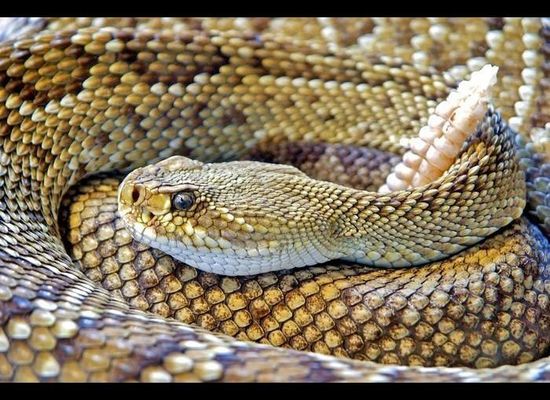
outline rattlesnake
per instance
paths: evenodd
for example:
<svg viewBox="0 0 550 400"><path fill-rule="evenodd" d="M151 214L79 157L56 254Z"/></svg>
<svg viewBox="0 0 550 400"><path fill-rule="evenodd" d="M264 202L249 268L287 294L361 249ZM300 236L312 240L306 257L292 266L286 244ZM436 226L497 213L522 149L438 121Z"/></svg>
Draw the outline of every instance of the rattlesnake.
<svg viewBox="0 0 550 400"><path fill-rule="evenodd" d="M5 42L0 49L0 70L2 74L1 144L0 271L1 328L0 335L0 378L7 380L133 380L156 381L183 380L397 380L548 379L548 365L548 238L524 216L473 249L463 250L452 259L410 270L379 272L379 277L337 262L288 275L297 282L283 292L285 275L276 275L275 282L264 284L270 275L244 280L260 287L260 296L238 297L245 307L229 310L235 316L261 296L273 307L276 328L265 337L274 342L285 336L286 309L298 323L300 310L315 315L315 322L303 326L330 325L309 349L341 355L356 337L355 330L347 335L340 324L346 311L365 339L378 328L394 336L381 351L391 356L381 362L396 362L391 354L421 363L421 356L395 350L396 343L414 346L413 333L433 325L432 338L440 348L431 363L461 360L462 365L489 367L488 355L497 353L499 361L524 364L494 368L431 368L385 365L252 344L138 310L89 279L70 258L60 238L57 216L63 194L86 175L113 170L128 170L178 153L203 161L229 160L241 157L267 136L286 140L364 145L404 153L398 136L392 136L393 129L411 137L427 118L428 110L444 97L457 80L429 69L312 40L261 33L198 29L196 20L165 27L159 21L146 28L83 27L75 30L67 20L51 22L51 30ZM534 146L515 136L492 110L473 144L486 144L493 158L510 157L514 140L526 171L529 208L545 230L545 141L539 129ZM237 281L203 275L196 278L206 289L220 287L235 298L239 290L228 288ZM304 94L291 81L300 77L312 83L313 93ZM255 88L253 76L267 76L264 92ZM317 303L326 301L315 314L310 303L316 294ZM472 144L462 163L479 154ZM297 290L303 293L302 307L294 305ZM494 184L519 189L504 178ZM470 169L470 176L486 173L482 167ZM195 282L196 299L207 301ZM384 323L387 311L395 324ZM502 207L515 204L506 197ZM44 20L32 22L42 30ZM544 117L545 102L537 106ZM312 112L306 104L321 105ZM333 338L345 336L342 346ZM493 128L496 139L485 134ZM236 303L227 296L229 307Z"/></svg>

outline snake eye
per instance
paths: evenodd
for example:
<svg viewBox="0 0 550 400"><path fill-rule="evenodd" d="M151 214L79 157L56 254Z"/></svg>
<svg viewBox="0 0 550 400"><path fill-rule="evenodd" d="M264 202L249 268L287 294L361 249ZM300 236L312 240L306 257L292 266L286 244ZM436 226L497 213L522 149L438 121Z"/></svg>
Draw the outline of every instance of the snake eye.
<svg viewBox="0 0 550 400"><path fill-rule="evenodd" d="M184 211L190 209L193 205L195 201L195 197L193 193L189 192L180 192L175 194L172 198L172 204L176 209Z"/></svg>

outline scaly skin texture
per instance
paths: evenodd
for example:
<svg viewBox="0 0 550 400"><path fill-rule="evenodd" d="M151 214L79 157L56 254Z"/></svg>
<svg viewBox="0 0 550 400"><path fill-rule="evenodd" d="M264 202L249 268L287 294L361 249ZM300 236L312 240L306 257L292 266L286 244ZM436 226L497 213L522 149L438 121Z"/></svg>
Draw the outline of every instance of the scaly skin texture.
<svg viewBox="0 0 550 400"><path fill-rule="evenodd" d="M222 33L211 31L212 21L184 21L171 27L155 20L144 23L151 31L145 31L140 23L129 20L129 30L86 28L74 32L71 26L92 21L52 21L56 33L46 32L0 46L0 289L0 376L1 380L114 380L118 381L221 380L239 381L294 380L326 381L343 380L550 380L548 356L527 363L491 369L401 367L333 358L322 355L247 343L138 310L89 279L70 259L60 239L56 221L62 193L89 173L137 167L177 153L204 161L234 159L245 154L263 136L283 135L286 139L366 145L402 153L397 132L410 137L425 123L429 108L446 95L455 80L419 66L366 56L357 49L340 48L355 34L329 35L327 41L292 35L294 24L275 29L263 20L248 26L259 34ZM494 236L503 241L507 234L524 245L505 254L503 262L497 254L489 257L497 277L504 265L517 272L513 254L527 254L527 263L541 280L536 289L528 277L517 286L526 288L522 298L534 305L540 300L547 311L547 263L539 255L547 253L547 239L523 219ZM536 101L539 91L519 111L536 112L528 105L538 107L533 124L544 131L545 105ZM316 92L303 98L291 80L300 77L313 82ZM256 88L254 75L264 77L265 91ZM546 73L535 58L527 58L537 72ZM515 345L502 346L502 356L515 353ZM524 27L525 31L537 25L529 21ZM504 279L502 284L507 291L511 282ZM335 81L326 86L315 80ZM524 343L525 335L511 342ZM526 329L532 329L526 312ZM529 347L531 353L533 358L540 356ZM532 286L539 295L529 294Z"/></svg>
<svg viewBox="0 0 550 400"><path fill-rule="evenodd" d="M373 149L344 145L330 145L323 143L293 142L286 141L278 142L270 142L264 141L256 146L251 152L248 158L254 160L266 162L293 165L312 178L331 182L352 188L374 192L382 185L392 168L400 161L400 157L394 154Z"/></svg>
<svg viewBox="0 0 550 400"><path fill-rule="evenodd" d="M226 277L199 271L131 238L117 212L117 191L121 179L109 178L94 178L67 193L59 225L70 228L63 232L72 258L79 264L88 277L123 298L135 307L250 341L387 364L485 367L526 362L544 355L548 348L549 318L548 296L543 289L548 282L548 243L527 220L518 221L510 230L443 262L436 262L420 269L383 270L366 268L355 264L342 265L334 262L311 268L245 277ZM254 157L301 165L307 160L323 159L338 153L341 157L308 169L312 173L323 173L327 167L349 169L363 161L384 160L389 155L371 150L327 145L302 145L295 142L291 153L284 152L285 146L270 147L270 152L280 152L276 156L266 151L256 151ZM382 164L381 168L353 176L359 187L383 182L390 168ZM341 173L333 176L344 180Z"/></svg>

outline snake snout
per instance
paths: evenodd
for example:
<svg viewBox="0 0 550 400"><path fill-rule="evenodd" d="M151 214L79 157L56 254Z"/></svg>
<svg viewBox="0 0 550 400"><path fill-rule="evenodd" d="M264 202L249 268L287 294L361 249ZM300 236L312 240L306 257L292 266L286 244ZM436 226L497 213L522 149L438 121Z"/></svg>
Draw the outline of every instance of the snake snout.
<svg viewBox="0 0 550 400"><path fill-rule="evenodd" d="M169 194L159 193L152 193L145 185L135 183L130 180L122 182L119 192L119 212L124 215L132 215L132 219L145 224L149 224L157 216L161 216L169 212L171 207Z"/></svg>

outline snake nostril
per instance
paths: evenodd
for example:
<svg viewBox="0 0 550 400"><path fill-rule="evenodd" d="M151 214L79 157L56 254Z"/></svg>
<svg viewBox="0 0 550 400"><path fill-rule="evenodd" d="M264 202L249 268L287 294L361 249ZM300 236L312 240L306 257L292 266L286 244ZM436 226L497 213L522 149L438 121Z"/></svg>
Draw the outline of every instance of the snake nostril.
<svg viewBox="0 0 550 400"><path fill-rule="evenodd" d="M132 191L132 201L135 203L137 203L140 198L140 190L136 187L134 187Z"/></svg>

